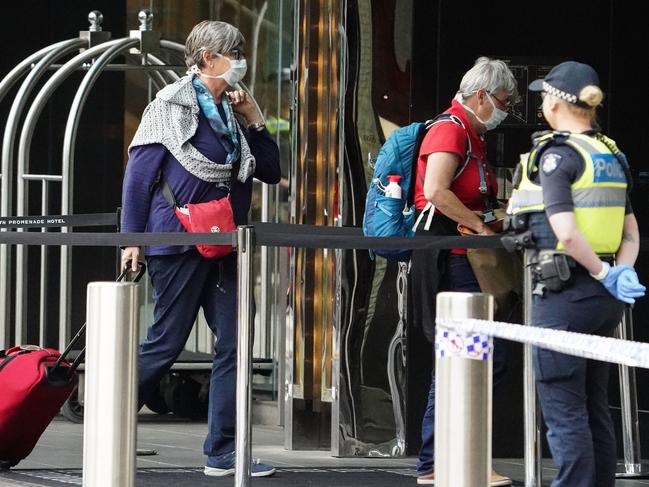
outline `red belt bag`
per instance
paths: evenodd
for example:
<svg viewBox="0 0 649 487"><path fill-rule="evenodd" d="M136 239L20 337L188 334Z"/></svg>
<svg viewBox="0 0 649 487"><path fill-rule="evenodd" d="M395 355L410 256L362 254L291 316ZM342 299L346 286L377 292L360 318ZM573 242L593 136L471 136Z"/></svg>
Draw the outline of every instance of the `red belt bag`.
<svg viewBox="0 0 649 487"><path fill-rule="evenodd" d="M232 232L236 230L231 203L229 196L203 203L189 204L178 207L169 186L165 180L162 184L163 197L175 208L175 214L188 233L209 233ZM227 255L233 252L233 247L229 245L197 244L196 248L202 256L208 259L216 259Z"/></svg>

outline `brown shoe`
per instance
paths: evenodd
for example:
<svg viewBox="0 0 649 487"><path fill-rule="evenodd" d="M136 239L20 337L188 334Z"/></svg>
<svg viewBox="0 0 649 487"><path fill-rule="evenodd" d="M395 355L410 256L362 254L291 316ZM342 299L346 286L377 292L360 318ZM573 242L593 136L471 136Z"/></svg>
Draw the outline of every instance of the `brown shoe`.
<svg viewBox="0 0 649 487"><path fill-rule="evenodd" d="M490 484L492 487L505 486L511 485L512 483L511 479L505 476L503 476L497 473L493 470L492 469L491 475L491 479Z"/></svg>
<svg viewBox="0 0 649 487"><path fill-rule="evenodd" d="M490 484L492 487L505 486L511 485L512 483L511 479L507 477L501 475L492 470ZM433 472L417 477L417 483L425 485L434 485L434 472Z"/></svg>
<svg viewBox="0 0 649 487"><path fill-rule="evenodd" d="M432 485L434 485L434 472L431 472L417 477L417 484Z"/></svg>

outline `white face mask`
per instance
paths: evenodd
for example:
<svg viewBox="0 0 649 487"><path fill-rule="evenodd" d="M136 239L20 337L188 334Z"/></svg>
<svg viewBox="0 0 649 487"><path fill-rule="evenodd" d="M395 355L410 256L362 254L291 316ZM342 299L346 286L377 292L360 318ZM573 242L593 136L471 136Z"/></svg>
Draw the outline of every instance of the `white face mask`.
<svg viewBox="0 0 649 487"><path fill-rule="evenodd" d="M230 67L226 72L216 77L224 79L232 88L239 82L243 79L247 71L247 63L245 57L244 59L234 60L218 54L218 56L226 58L230 62Z"/></svg>
<svg viewBox="0 0 649 487"><path fill-rule="evenodd" d="M492 113L488 120L483 120L476 114L474 110L467 106L462 103L463 101L462 95L458 93L455 98L459 102L463 105L463 107L473 114L476 118L487 130L491 130L495 128L507 118L508 112L500 109L496 107L492 99L491 95L487 92L487 97L492 105L493 109Z"/></svg>
<svg viewBox="0 0 649 487"><path fill-rule="evenodd" d="M244 78L247 71L247 64L246 59L234 60L217 53L217 56L227 59L230 65L230 68L220 75L215 75L204 73L194 65L188 72L199 74L206 78L219 79L223 79L232 87L233 87Z"/></svg>

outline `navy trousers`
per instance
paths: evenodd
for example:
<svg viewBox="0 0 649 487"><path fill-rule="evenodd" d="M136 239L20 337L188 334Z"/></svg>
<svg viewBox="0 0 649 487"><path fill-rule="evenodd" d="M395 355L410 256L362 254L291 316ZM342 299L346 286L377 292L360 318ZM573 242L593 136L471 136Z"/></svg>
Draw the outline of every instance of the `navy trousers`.
<svg viewBox="0 0 649 487"><path fill-rule="evenodd" d="M422 443L417 464L417 475L423 475L434 471L434 428L435 406L435 372L433 369L427 404L422 423ZM462 255L449 254L447 258L447 270L441 288L446 291L469 292L482 292L466 256ZM506 351L505 344L502 340L494 339L493 376L494 387L501 383L506 371ZM433 346L433 359L435 355L434 344Z"/></svg>
<svg viewBox="0 0 649 487"><path fill-rule="evenodd" d="M547 438L554 461L559 470L551 487L615 487L616 445L614 431L608 403L609 364L536 348L533 355L538 393L543 416L548 429ZM547 292L544 297L535 296L532 311L532 323L539 327L610 336L622 317L624 305L609 294L601 284L582 272L578 273L574 285L558 293Z"/></svg>
<svg viewBox="0 0 649 487"><path fill-rule="evenodd" d="M147 257L148 269L153 288L154 310L154 322L148 329L145 341L141 344L139 356L139 407L143 405L154 390L162 376L168 371L184 347L200 308L202 307L207 323L216 337L209 395L208 432L204 445L204 452L214 464L234 451L236 392L236 341L237 331L236 308L236 253L215 261L204 259L196 250L180 254Z"/></svg>

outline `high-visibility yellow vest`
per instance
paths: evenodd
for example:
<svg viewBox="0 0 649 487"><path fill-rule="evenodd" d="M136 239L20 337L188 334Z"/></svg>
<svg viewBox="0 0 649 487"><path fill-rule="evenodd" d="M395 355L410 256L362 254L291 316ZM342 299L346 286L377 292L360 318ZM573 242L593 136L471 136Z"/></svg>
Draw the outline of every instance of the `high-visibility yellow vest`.
<svg viewBox="0 0 649 487"><path fill-rule="evenodd" d="M574 211L578 228L597 254L612 254L618 250L621 242L625 212L628 181L627 170L613 151L618 152L614 142L602 135L593 136L553 132L544 135L537 139L530 153L521 155L519 171L520 181L512 193L508 208L508 214L515 215L526 213L541 212L545 210L541 187L538 176L538 161L548 143L569 145L584 159L584 172L571 186ZM557 250L564 250L560 241L557 245Z"/></svg>

